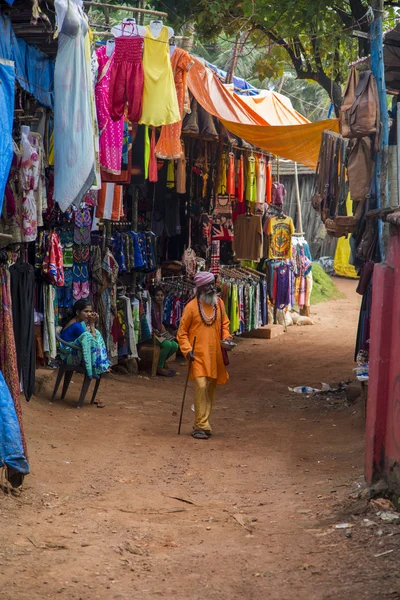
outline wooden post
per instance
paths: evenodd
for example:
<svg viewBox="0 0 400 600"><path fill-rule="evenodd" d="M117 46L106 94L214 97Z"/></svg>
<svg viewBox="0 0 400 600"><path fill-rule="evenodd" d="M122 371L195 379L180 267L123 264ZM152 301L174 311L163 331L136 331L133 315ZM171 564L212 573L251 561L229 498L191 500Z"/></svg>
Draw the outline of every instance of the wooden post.
<svg viewBox="0 0 400 600"><path fill-rule="evenodd" d="M397 199L391 199L391 206L400 205L400 102L397 102L396 126L397 126L396 136L397 140Z"/></svg>
<svg viewBox="0 0 400 600"><path fill-rule="evenodd" d="M295 181L295 189L297 208L297 215L296 224L298 234L303 232L302 223L302 213L300 197L299 184L298 177L297 162L294 163Z"/></svg>

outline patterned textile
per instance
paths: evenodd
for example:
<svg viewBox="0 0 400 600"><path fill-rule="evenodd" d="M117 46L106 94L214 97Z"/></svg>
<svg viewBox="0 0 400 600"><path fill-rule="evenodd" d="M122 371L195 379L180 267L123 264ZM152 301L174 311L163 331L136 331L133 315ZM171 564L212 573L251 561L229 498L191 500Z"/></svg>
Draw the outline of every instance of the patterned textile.
<svg viewBox="0 0 400 600"><path fill-rule="evenodd" d="M23 429L22 410L20 400L20 387L18 375L17 358L12 319L12 313L9 274L5 267L0 267L0 306L1 310L0 319L0 368L3 374L13 400L20 427L25 457L27 458L27 448Z"/></svg>
<svg viewBox="0 0 400 600"><path fill-rule="evenodd" d="M103 170L107 171L114 174L121 174L123 134L124 130L124 121L123 117L117 121L113 121L110 116L109 107L109 92L111 72L114 56L108 57L106 51L106 46L101 46L96 52L99 65L99 74L97 84L95 90L96 105L100 132L100 164Z"/></svg>
<svg viewBox="0 0 400 600"><path fill-rule="evenodd" d="M67 365L74 366L85 366L87 374L90 378L97 378L106 371L110 366L104 342L100 332L96 329L96 338L89 332L84 333L74 341L73 344L80 347L76 349L68 347L60 344L59 352L62 359Z"/></svg>

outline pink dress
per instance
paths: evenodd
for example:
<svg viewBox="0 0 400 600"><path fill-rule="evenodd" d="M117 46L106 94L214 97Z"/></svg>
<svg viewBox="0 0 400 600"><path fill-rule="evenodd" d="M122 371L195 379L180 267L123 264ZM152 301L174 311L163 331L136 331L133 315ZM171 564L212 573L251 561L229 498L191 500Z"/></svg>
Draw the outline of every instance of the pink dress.
<svg viewBox="0 0 400 600"><path fill-rule="evenodd" d="M122 153L124 121L123 115L119 121L112 121L109 110L109 93L111 70L114 60L114 54L109 58L106 53L106 47L102 46L96 52L99 67L97 83L95 89L95 95L97 112L100 135L100 166L105 171L117 175L121 173Z"/></svg>

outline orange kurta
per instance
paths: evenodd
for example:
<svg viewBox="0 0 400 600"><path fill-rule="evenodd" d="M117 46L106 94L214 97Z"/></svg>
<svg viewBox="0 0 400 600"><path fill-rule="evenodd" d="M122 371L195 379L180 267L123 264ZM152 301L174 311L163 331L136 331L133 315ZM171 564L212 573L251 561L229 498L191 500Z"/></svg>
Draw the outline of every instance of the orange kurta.
<svg viewBox="0 0 400 600"><path fill-rule="evenodd" d="M190 380L203 376L218 380L217 384L222 385L226 383L229 377L224 364L221 349L220 340L230 337L229 322L223 302L219 300L218 305L218 310L216 322L211 327L204 325L199 312L197 298L188 303L184 310L177 336L177 340L184 356L192 350L194 338L196 336L195 355L195 360L192 364L190 376ZM203 309L206 315L211 317L213 307L203 304Z"/></svg>
<svg viewBox="0 0 400 600"><path fill-rule="evenodd" d="M179 109L181 117L180 121L176 123L168 125L164 125L161 130L161 134L156 147L156 156L163 159L178 159L182 153L181 142L182 119L184 115L184 108L185 94L187 86L187 74L194 63L192 59L188 53L180 48L176 48L171 58L171 63L173 71Z"/></svg>

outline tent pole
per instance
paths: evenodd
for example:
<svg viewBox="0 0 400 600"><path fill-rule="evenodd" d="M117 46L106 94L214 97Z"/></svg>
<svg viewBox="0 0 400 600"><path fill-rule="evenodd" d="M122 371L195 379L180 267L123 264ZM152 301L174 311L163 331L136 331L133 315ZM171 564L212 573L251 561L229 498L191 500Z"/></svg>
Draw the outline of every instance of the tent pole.
<svg viewBox="0 0 400 600"><path fill-rule="evenodd" d="M296 220L297 230L298 234L303 232L302 223L302 213L300 197L299 185L298 176L297 162L294 163L295 184L295 188L297 207L297 218Z"/></svg>

